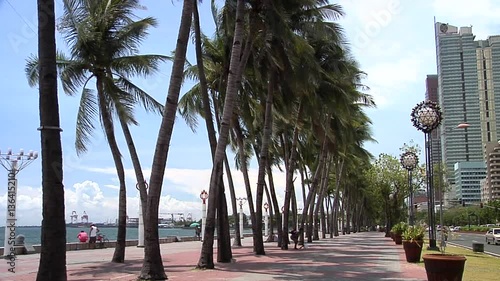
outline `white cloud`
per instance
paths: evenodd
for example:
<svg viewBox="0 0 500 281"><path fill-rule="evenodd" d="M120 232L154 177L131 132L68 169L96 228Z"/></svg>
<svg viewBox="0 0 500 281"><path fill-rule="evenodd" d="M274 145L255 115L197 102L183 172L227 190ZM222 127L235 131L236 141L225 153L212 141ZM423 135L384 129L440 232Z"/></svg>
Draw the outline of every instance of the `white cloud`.
<svg viewBox="0 0 500 281"><path fill-rule="evenodd" d="M370 50L372 46L387 29L389 27L393 25L403 10L400 0L375 0L365 1L343 0L338 3L343 7L346 14L345 18L341 19L340 23L345 26L348 34L350 44L355 51L361 51Z"/></svg>
<svg viewBox="0 0 500 281"><path fill-rule="evenodd" d="M117 185L106 184L105 186L104 184L105 187L116 190L119 190L119 186Z"/></svg>
<svg viewBox="0 0 500 281"><path fill-rule="evenodd" d="M425 78L426 63L433 59L433 54L431 50L412 53L414 54L409 53L405 56L397 59L382 61L364 69L368 74L365 82L370 88L369 94L373 95L379 108L391 106L400 102L402 97L405 97L413 85L421 83L422 85Z"/></svg>
<svg viewBox="0 0 500 281"><path fill-rule="evenodd" d="M473 2L466 0L433 0L433 6L436 16L437 21L445 22L455 26L473 26L473 33L477 35L477 39L485 39L489 35L497 34L498 30L493 29L491 25L497 23L498 16L500 13L500 6L497 1L489 0L477 0Z"/></svg>
<svg viewBox="0 0 500 281"><path fill-rule="evenodd" d="M208 190L211 170L179 169L166 169L165 179L171 182L164 184L162 195L160 199L160 216L168 217L172 214L183 213L185 218L190 214L194 220L201 218L201 202L199 195L203 189ZM67 223L71 221L70 216L74 210L80 222L84 211L88 216L90 222L114 222L118 215L118 196L115 185L87 180L65 188L65 216ZM18 225L37 225L41 224L42 194L42 189L26 186L19 186L17 198ZM274 170L274 181L278 201L281 205L284 199L285 177L284 173ZM139 208L138 193L134 191L127 196L127 213L129 217L137 217ZM243 177L241 171L231 170L235 187L236 197L246 197ZM96 174L110 175L109 180L113 180L116 172L114 168L85 168L89 178L95 178ZM250 169L249 174L252 191L255 192L258 169ZM129 191L135 183L135 176L132 169L126 169ZM175 195L179 190L193 195L193 199L181 200ZM5 210L7 200L5 192L0 198L0 210ZM5 212L0 212L0 226L5 220ZM100 186L113 189L113 192L103 192ZM300 207L302 195L298 189L297 196ZM249 213L248 202L243 206L244 212ZM230 200L230 193L226 188L226 196L229 204ZM148 177L151 171L145 168L144 172ZM233 211L230 206L229 213ZM255 203L255 193L253 198Z"/></svg>

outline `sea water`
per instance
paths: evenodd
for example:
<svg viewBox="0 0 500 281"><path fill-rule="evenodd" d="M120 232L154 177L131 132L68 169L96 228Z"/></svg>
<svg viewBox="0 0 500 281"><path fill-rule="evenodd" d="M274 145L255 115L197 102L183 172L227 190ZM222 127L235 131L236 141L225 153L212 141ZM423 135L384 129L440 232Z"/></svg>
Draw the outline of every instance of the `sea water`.
<svg viewBox="0 0 500 281"><path fill-rule="evenodd" d="M16 227L16 235L23 235L25 238L25 243L31 245L37 245L41 244L41 226L22 226L20 227ZM186 237L195 236L196 234L195 228L159 228L159 238L173 236ZM90 229L86 228L70 227L66 227L66 243L78 242L77 236L80 231L84 229L88 234ZM99 227L99 233L104 234L111 241L116 240L118 227ZM126 234L126 240L131 240L138 239L138 227L127 227ZM0 227L0 247L4 246L5 227ZM253 231L249 228L245 228L243 232L247 235ZM229 232L234 233L233 228Z"/></svg>
<svg viewBox="0 0 500 281"><path fill-rule="evenodd" d="M37 226L31 226L29 227L16 227L16 236L22 234L25 238L25 243L31 245L36 245L41 244L41 227ZM195 228L159 228L159 237L178 236L182 237L195 236ZM83 230L89 233L89 229L85 228L67 227L66 230L66 239L67 243L78 242L77 236L79 232ZM99 233L104 234L111 241L116 240L118 228L116 227L99 227ZM138 227L127 227L126 236L126 240L133 240L138 238ZM3 247L5 231L5 227L0 227L0 247Z"/></svg>

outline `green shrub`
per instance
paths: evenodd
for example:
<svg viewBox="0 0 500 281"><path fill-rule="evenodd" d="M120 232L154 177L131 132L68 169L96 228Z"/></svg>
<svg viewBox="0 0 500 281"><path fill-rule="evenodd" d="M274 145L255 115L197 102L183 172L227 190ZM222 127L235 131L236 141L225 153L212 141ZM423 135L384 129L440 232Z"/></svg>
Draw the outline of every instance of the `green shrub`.
<svg viewBox="0 0 500 281"><path fill-rule="evenodd" d="M394 234L401 235L402 235L405 230L407 229L408 225L404 222L399 222L393 226L391 230Z"/></svg>
<svg viewBox="0 0 500 281"><path fill-rule="evenodd" d="M424 239L425 233L425 228L421 226L417 225L413 226L408 226L406 230L403 232L402 236L403 240L415 242L413 241L420 241Z"/></svg>

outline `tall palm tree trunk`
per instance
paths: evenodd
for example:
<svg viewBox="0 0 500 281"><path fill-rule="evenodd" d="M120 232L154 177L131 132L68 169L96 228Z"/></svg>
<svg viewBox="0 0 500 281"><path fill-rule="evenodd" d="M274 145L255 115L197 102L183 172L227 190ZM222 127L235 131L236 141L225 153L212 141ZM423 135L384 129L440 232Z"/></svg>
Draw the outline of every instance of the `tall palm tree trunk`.
<svg viewBox="0 0 500 281"><path fill-rule="evenodd" d="M119 181L119 195L118 218L118 223L117 240L112 260L112 262L123 263L125 258L126 226L126 196L125 173L120 151L118 147L110 114L104 95L104 78L98 76L96 80L96 84L98 95L98 103L100 114L108 144L110 148Z"/></svg>
<svg viewBox="0 0 500 281"><path fill-rule="evenodd" d="M158 228L158 218L159 204L168 154L178 103L180 90L183 79L183 73L192 19L194 1L190 0L184 0L174 59L167 96L160 129L158 135L151 173L147 204L146 216L148 217L147 224L145 224L145 252L143 264L140 275L140 278L148 280L167 280L164 268L160 250Z"/></svg>
<svg viewBox="0 0 500 281"><path fill-rule="evenodd" d="M269 187L272 201L270 205L272 204L272 207L274 211L275 222L277 227L278 241L277 240L278 245L276 246L281 247L282 239L282 234L283 236L281 224L282 226L282 220L278 202L274 185L273 175L270 162L268 158L268 160L266 164L266 169L268 177Z"/></svg>
<svg viewBox="0 0 500 281"><path fill-rule="evenodd" d="M212 113L211 108L210 100L207 87L207 83L204 66L202 49L201 36L200 20L199 19L198 6L197 4L198 0L193 0L193 20L195 40L195 45L196 57L198 72L199 82L203 105L203 110L205 123L207 131L212 159L214 158L217 142L216 134L214 126Z"/></svg>
<svg viewBox="0 0 500 281"><path fill-rule="evenodd" d="M293 191L293 177L295 169L295 161L297 153L297 148L299 129L299 121L301 117L302 113L302 102L299 102L299 106L292 140L292 145L290 151L290 159L289 157L286 173L286 183L284 205L284 212L283 219L285 223L283 225L283 232L281 249L288 250L288 242L289 244L288 235L288 224L290 204L291 194Z"/></svg>
<svg viewBox="0 0 500 281"><path fill-rule="evenodd" d="M143 223L148 219L144 214L146 214L147 204L147 184L145 179L135 145L128 125L122 114L118 112L118 116L120 123L131 159L135 174L137 183L136 188L138 188L139 194L139 199L141 203L141 211L143 215ZM112 74L111 76L112 70L108 67L107 72L111 77L108 78L113 79Z"/></svg>
<svg viewBox="0 0 500 281"><path fill-rule="evenodd" d="M263 197L265 182L265 173L268 160L269 151L269 145L272 134L272 124L273 114L272 116L275 75L274 70L270 70L269 77L266 101L264 125L262 139L261 150L258 165L257 190L256 197L256 211L254 239L254 252L258 255L265 255L262 230L262 213Z"/></svg>
<svg viewBox="0 0 500 281"><path fill-rule="evenodd" d="M301 244L304 244L305 239L304 238L305 234L308 238L308 243L312 242L312 233L313 221L311 216L314 204L313 204L316 193L316 190L319 184L320 176L322 170L325 163L323 157L319 157L318 164L315 172L313 176L311 185L305 201L304 206L301 223L301 227L304 228L306 221L307 221L306 233L302 233L300 238ZM321 151L325 151L327 142L325 136L322 146Z"/></svg>
<svg viewBox="0 0 500 281"><path fill-rule="evenodd" d="M200 83L199 83L202 96L204 117L212 156L212 160L214 160L217 142L208 92L203 60L201 41L201 31L197 4L198 0L193 0L193 17L194 25L196 57ZM218 256L217 260L220 262L230 262L232 258L230 239L229 222L227 212L227 203L224 191L223 173L221 172L219 182L220 188L222 191L219 195L218 206L219 214L217 217L218 221L218 237L217 241L218 247Z"/></svg>
<svg viewBox="0 0 500 281"><path fill-rule="evenodd" d="M147 184L145 179L135 145L128 125L122 117L119 117L120 123L124 136L130 155L136 177L138 190L139 190L139 199L141 202L142 214L146 214L147 204ZM143 222L147 221L147 216L143 216Z"/></svg>
<svg viewBox="0 0 500 281"><path fill-rule="evenodd" d="M38 24L38 53L40 69L39 74L39 99L41 146L42 188L42 212L41 249L39 266L36 279L38 281L52 280L57 281L67 281L66 260L66 234L65 217L62 156L61 135L57 86L56 53L54 0L37 0Z"/></svg>
<svg viewBox="0 0 500 281"><path fill-rule="evenodd" d="M319 209L320 215L320 222L322 234L322 239L326 238L326 234L328 231L327 225L326 223L327 219L325 215L325 204L326 200L325 197L327 192L328 186L329 177L331 164L331 160L329 159L328 161L325 169L326 171L324 176L325 186L322 192L321 197L321 205Z"/></svg>
<svg viewBox="0 0 500 281"><path fill-rule="evenodd" d="M342 160L336 161L336 183L334 200L333 205L333 214L334 232L334 236L338 236L339 235L338 222L339 215L340 197L340 191L341 177L343 172L345 160L343 157Z"/></svg>
<svg viewBox="0 0 500 281"><path fill-rule="evenodd" d="M319 190L318 195L315 207L314 214L314 235L313 240L319 240L319 230L320 222L319 213L323 206L323 200L328 184L328 177L330 165L330 161L327 160L328 156L328 154L326 150L325 149L322 153L323 163L327 163L323 166L323 170L322 174L320 192ZM323 234L324 232L324 223L322 226Z"/></svg>
<svg viewBox="0 0 500 281"><path fill-rule="evenodd" d="M270 204L268 203L268 237L266 238L266 242L269 242L274 241L274 235L273 216L274 212L273 210L272 203ZM270 194L269 187L270 186L266 185L264 187L265 194L266 192L267 202L272 202L271 201L272 199Z"/></svg>
<svg viewBox="0 0 500 281"><path fill-rule="evenodd" d="M231 206L233 213L234 225L235 235L233 243L233 246L242 246L241 241L241 236L239 226L239 216L237 207L236 198L233 179L232 178L230 167L228 159L226 154L226 156L224 160L224 164L225 168L227 174L228 184L230 192L231 202Z"/></svg>
<svg viewBox="0 0 500 281"><path fill-rule="evenodd" d="M234 108L236 103L236 99L240 81L237 78L237 74L240 63L241 47L243 37L244 17L245 12L244 8L245 4L243 0L237 0L236 21L230 63L227 87L221 124L214 161L210 183L209 193L216 195L208 197L208 204L207 217L205 231L205 235L197 268L203 268L205 269L214 268L213 257L213 246L215 226L215 218L218 196L224 190L219 190L219 182L223 161L225 157L225 152L228 141L229 130Z"/></svg>
<svg viewBox="0 0 500 281"><path fill-rule="evenodd" d="M248 167L246 159L245 150L245 146L243 133L237 118L235 118L233 123L234 123L233 129L235 137L238 147L238 153L240 160L240 170L243 176L245 188L247 196L247 201L249 208L250 216L252 224L252 232L254 236L254 245L255 243L255 234L256 230L255 228L256 224L255 219L255 211L253 198L248 171Z"/></svg>

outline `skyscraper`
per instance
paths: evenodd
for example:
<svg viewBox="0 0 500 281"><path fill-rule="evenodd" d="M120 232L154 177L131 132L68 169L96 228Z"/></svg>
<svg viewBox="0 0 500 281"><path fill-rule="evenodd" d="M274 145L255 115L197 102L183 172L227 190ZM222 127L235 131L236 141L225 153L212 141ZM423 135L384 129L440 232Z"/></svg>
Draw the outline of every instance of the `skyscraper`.
<svg viewBox="0 0 500 281"><path fill-rule="evenodd" d="M448 182L453 185L455 184L455 164L461 162L480 161L484 162L482 130L482 114L479 93L481 82L478 67L478 47L480 50L480 43L476 41L471 27L458 27L436 21L435 26L436 49L438 80L438 98L443 114L443 121L441 127L441 148L443 161L446 165ZM455 129L460 123L468 123L470 127L462 129ZM456 194L462 194L460 182L455 187ZM500 63L500 57L497 62Z"/></svg>
<svg viewBox="0 0 500 281"><path fill-rule="evenodd" d="M481 121L482 139L483 145L490 142L497 143L497 134L500 128L497 119L498 114L496 111L500 112L500 42L500 36L489 36L487 40L481 40L477 41L476 55L477 61L478 91L481 115Z"/></svg>
<svg viewBox="0 0 500 281"><path fill-rule="evenodd" d="M425 99L435 102L439 104L438 91L438 75L427 75L425 83L426 85ZM440 129L439 127L431 132L431 139L432 161L433 163L437 163L442 162L441 150L440 143Z"/></svg>

